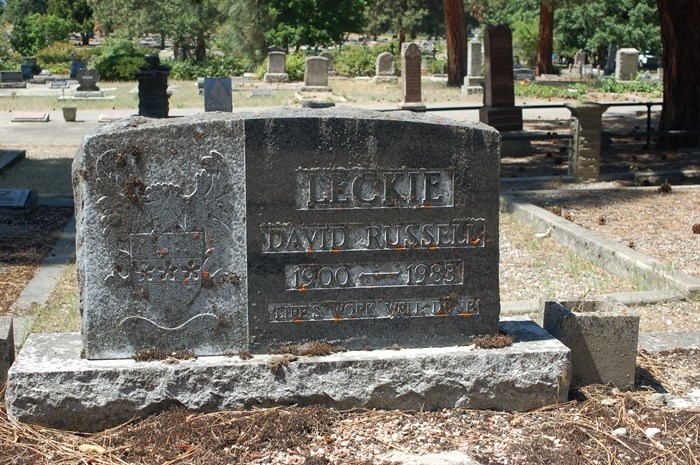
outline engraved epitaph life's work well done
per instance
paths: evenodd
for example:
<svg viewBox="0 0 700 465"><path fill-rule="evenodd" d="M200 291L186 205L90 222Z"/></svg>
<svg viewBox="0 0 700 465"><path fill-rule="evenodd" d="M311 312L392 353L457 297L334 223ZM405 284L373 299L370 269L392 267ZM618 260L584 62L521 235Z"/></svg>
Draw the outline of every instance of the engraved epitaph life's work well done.
<svg viewBox="0 0 700 465"><path fill-rule="evenodd" d="M84 342L88 358L127 358L140 348L191 349L200 355L222 354L248 348L256 353L284 343L312 340L334 341L349 349L444 346L468 343L470 335L496 332L499 313L498 268L498 219L499 135L487 126L405 113L386 114L348 109L278 109L252 114L198 116L170 122L133 118L97 131L86 139L74 167L79 238L78 255Z"/></svg>

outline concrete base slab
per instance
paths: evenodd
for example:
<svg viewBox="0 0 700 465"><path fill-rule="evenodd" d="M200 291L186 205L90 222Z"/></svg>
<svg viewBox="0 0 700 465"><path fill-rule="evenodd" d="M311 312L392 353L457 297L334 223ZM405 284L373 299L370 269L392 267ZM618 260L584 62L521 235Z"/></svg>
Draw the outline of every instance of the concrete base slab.
<svg viewBox="0 0 700 465"><path fill-rule="evenodd" d="M305 85L300 88L301 93L302 92L332 92L331 88L327 86L309 86Z"/></svg>
<svg viewBox="0 0 700 465"><path fill-rule="evenodd" d="M398 83L398 76L383 76L377 75L372 78L370 82L375 85L382 84L393 84Z"/></svg>
<svg viewBox="0 0 700 465"><path fill-rule="evenodd" d="M4 169L12 166L16 163L26 158L26 150L14 150L10 149L8 150L0 150L0 172Z"/></svg>
<svg viewBox="0 0 700 465"><path fill-rule="evenodd" d="M48 122L50 118L49 113L41 112L17 112L14 116L11 121L14 122Z"/></svg>
<svg viewBox="0 0 700 465"><path fill-rule="evenodd" d="M502 320L501 329L514 336L514 345L500 349L476 349L472 346L417 349L358 351L321 356L305 356L283 363L284 356L257 355L247 361L234 357L213 356L175 363L122 360L89 361L80 357L82 342L78 333L33 334L29 337L9 372L6 399L9 416L20 421L73 430L96 431L120 424L135 417L143 417L176 405L202 412L279 405L298 405L321 404L339 409L366 408L429 410L452 407L524 411L567 400L570 378L569 350L531 320Z"/></svg>
<svg viewBox="0 0 700 465"><path fill-rule="evenodd" d="M640 334L639 337L638 348L643 349L649 352L657 352L678 349L700 349L700 331L692 331L679 333L667 332L660 332Z"/></svg>
<svg viewBox="0 0 700 465"><path fill-rule="evenodd" d="M483 94L484 88L481 86L463 86L465 85L461 86L461 94L468 95Z"/></svg>
<svg viewBox="0 0 700 465"><path fill-rule="evenodd" d="M290 81L289 77L287 73L265 73L263 79L264 83L285 83Z"/></svg>

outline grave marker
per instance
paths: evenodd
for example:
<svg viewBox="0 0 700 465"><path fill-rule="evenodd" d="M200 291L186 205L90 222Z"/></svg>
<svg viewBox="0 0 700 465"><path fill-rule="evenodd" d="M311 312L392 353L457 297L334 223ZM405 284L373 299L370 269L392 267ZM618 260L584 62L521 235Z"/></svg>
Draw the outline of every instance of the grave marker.
<svg viewBox="0 0 700 465"><path fill-rule="evenodd" d="M483 93L484 78L481 70L483 61L482 58L482 44L476 36L469 43L468 49L467 68L468 74L464 79L464 83L461 89L461 94L479 94Z"/></svg>
<svg viewBox="0 0 700 465"><path fill-rule="evenodd" d="M639 69L638 64L639 51L634 48L622 48L617 50L616 55L615 79L621 81L634 80Z"/></svg>
<svg viewBox="0 0 700 465"><path fill-rule="evenodd" d="M139 101L139 115L154 118L167 118L169 111L169 103L168 86L167 82L170 71L169 66L161 65L158 55L146 55L146 60L147 64L141 67L136 76L139 83L138 89Z"/></svg>
<svg viewBox="0 0 700 465"><path fill-rule="evenodd" d="M77 78L79 85L76 90L78 92L99 92L100 90L97 84L99 77L99 72L94 69L81 69L77 74Z"/></svg>
<svg viewBox="0 0 700 465"><path fill-rule="evenodd" d="M233 110L232 90L232 80L228 77L220 77L218 78L205 78L204 83L204 96L205 112L217 111L230 112Z"/></svg>
<svg viewBox="0 0 700 465"><path fill-rule="evenodd" d="M426 106L422 103L421 90L421 53L419 47L414 43L404 43L402 46L402 100L399 106L402 109L417 111L424 111Z"/></svg>
<svg viewBox="0 0 700 465"><path fill-rule="evenodd" d="M315 57L307 57L305 61L304 86L300 89L303 91L328 92L332 90L328 86L328 62L326 58L313 56Z"/></svg>
<svg viewBox="0 0 700 465"><path fill-rule="evenodd" d="M36 192L26 189L0 189L0 216L7 216L14 217L26 215L33 211L37 204L37 196Z"/></svg>
<svg viewBox="0 0 700 465"><path fill-rule="evenodd" d="M264 82L269 83L278 83L289 82L289 77L286 71L286 54L282 51L272 51L268 53L268 70L264 77Z"/></svg>
<svg viewBox="0 0 700 465"><path fill-rule="evenodd" d="M372 79L372 84L389 83L394 83L398 82L398 78L396 75L396 69L394 55L389 52L383 52L377 56L375 66L375 75Z"/></svg>

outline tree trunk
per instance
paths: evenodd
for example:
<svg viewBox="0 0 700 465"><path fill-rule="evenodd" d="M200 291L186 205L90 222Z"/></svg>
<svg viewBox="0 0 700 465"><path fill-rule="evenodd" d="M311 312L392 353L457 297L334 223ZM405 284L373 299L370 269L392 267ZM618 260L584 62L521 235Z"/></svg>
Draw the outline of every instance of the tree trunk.
<svg viewBox="0 0 700 465"><path fill-rule="evenodd" d="M536 75L547 74L553 74L552 56L553 50L553 36L554 14L554 6L551 1L545 0L540 0L540 9L539 32L537 52Z"/></svg>
<svg viewBox="0 0 700 465"><path fill-rule="evenodd" d="M199 30L197 34L196 42L195 55L195 62L199 63L203 62L206 57L206 41L204 31Z"/></svg>
<svg viewBox="0 0 700 465"><path fill-rule="evenodd" d="M447 42L447 62L448 86L462 86L466 74L467 56L466 22L465 21L463 0L444 0L445 23Z"/></svg>
<svg viewBox="0 0 700 465"><path fill-rule="evenodd" d="M657 0L663 45L663 83L664 87L663 104L659 131L680 130L700 131L700 46L700 26L700 3L696 0ZM658 138L658 147L696 146L700 139L698 135L690 136L666 136Z"/></svg>

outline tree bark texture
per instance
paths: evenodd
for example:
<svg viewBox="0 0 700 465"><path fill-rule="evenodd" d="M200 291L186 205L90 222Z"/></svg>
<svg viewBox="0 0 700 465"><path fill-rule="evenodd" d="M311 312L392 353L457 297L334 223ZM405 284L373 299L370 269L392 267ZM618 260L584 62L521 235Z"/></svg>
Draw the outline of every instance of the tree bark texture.
<svg viewBox="0 0 700 465"><path fill-rule="evenodd" d="M551 1L544 0L540 0L540 10L539 31L537 52L536 75L547 74L553 74L553 69L552 61L553 45L554 8Z"/></svg>
<svg viewBox="0 0 700 465"><path fill-rule="evenodd" d="M448 86L462 86L465 74L466 76L467 54L466 24L465 20L463 0L444 0L445 23L447 42L447 60Z"/></svg>
<svg viewBox="0 0 700 465"><path fill-rule="evenodd" d="M664 87L663 104L659 131L680 130L699 131L700 125L700 0L657 0L663 45L663 83ZM698 135L692 136L666 136L657 138L659 147L696 146L700 140Z"/></svg>

